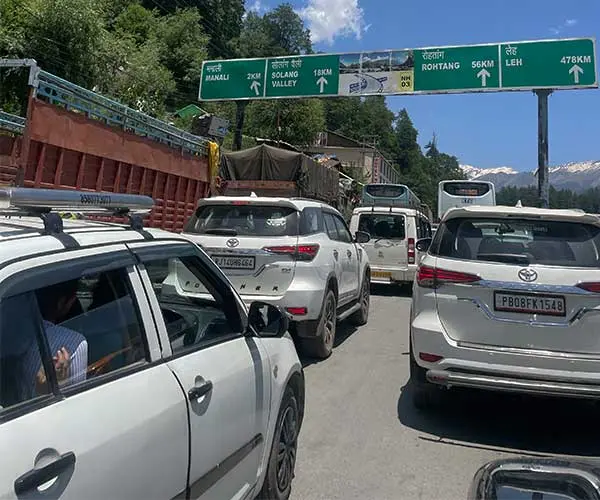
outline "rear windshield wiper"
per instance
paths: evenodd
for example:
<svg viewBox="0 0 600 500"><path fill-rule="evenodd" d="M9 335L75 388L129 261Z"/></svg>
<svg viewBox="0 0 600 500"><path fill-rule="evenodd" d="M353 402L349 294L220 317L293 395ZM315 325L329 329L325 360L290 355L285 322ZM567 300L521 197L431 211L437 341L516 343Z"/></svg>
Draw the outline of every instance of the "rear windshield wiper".
<svg viewBox="0 0 600 500"><path fill-rule="evenodd" d="M221 228L218 228L214 229L208 229L203 231L204 234L220 235L231 236L237 236L237 231L233 229Z"/></svg>
<svg viewBox="0 0 600 500"><path fill-rule="evenodd" d="M509 264L530 265L530 260L528 256L523 254L514 254L492 253L481 253L477 255L477 260L478 260L507 263Z"/></svg>

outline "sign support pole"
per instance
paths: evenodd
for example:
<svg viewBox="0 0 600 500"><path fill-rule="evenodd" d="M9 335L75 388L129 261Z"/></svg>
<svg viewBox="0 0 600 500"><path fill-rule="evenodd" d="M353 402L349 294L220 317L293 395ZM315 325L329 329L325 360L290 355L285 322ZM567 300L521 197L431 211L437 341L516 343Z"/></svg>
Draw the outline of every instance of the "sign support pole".
<svg viewBox="0 0 600 500"><path fill-rule="evenodd" d="M547 89L533 91L537 95L538 103L538 167L537 171L538 181L538 195L541 208L549 208L549 173L548 123L548 98L552 91Z"/></svg>

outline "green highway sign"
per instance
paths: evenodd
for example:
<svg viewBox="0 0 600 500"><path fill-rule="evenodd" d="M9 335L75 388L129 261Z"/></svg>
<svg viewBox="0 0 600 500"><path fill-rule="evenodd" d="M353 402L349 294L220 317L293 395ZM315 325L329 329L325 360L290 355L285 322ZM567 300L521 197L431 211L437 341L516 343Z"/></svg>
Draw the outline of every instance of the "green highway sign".
<svg viewBox="0 0 600 500"><path fill-rule="evenodd" d="M579 39L557 41L501 44L502 87L518 89L525 88L552 88L596 86L597 80L595 49L595 42L591 39Z"/></svg>
<svg viewBox="0 0 600 500"><path fill-rule="evenodd" d="M339 57L330 55L319 55L310 57L293 57L269 59L267 65L265 97L294 97L300 95L313 95L334 96L338 94L339 76Z"/></svg>
<svg viewBox="0 0 600 500"><path fill-rule="evenodd" d="M312 97L456 93L518 90L598 88L595 41L591 38L511 42L504 43L336 54L321 54L274 58L207 61L203 64L199 94L200 101L223 100L289 98Z"/></svg>
<svg viewBox="0 0 600 500"><path fill-rule="evenodd" d="M221 100L245 98L245 99L262 97L264 93L264 82L266 63L264 59L248 60L209 61L203 64L201 79L201 100Z"/></svg>
<svg viewBox="0 0 600 500"><path fill-rule="evenodd" d="M451 48L414 51L415 67L414 71L415 89L421 92L450 91L462 91L500 88L500 65L498 60L499 52L497 44L477 46L455 47Z"/></svg>

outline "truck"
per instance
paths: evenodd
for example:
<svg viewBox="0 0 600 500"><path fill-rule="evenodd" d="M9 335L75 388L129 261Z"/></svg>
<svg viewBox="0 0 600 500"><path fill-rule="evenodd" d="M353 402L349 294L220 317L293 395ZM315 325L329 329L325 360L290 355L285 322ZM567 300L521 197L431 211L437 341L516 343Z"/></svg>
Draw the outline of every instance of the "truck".
<svg viewBox="0 0 600 500"><path fill-rule="evenodd" d="M148 195L154 199L155 205L145 225L179 232L192 214L199 199L209 195L211 178L209 162L211 147L217 145L205 138L193 135L164 122L41 70L33 60L0 60L0 67L29 67L30 73L26 117L0 111L0 184L26 187L110 192Z"/></svg>
<svg viewBox="0 0 600 500"><path fill-rule="evenodd" d="M255 147L239 151L222 153L219 174L216 180L214 195L243 196L254 193L258 196L293 197L308 198L321 201L337 208L340 197L340 175L336 168L320 164L305 154L275 147L263 143Z"/></svg>

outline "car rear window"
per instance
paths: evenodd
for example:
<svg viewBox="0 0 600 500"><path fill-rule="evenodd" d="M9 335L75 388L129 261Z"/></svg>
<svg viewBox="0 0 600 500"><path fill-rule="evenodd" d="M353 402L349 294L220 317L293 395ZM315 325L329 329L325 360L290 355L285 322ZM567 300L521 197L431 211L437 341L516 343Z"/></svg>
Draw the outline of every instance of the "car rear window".
<svg viewBox="0 0 600 500"><path fill-rule="evenodd" d="M273 237L280 236L296 236L298 232L298 215L296 210L288 207L248 204L240 205L230 204L214 205L210 204L199 207L186 225L185 232L198 234L202 234Z"/></svg>
<svg viewBox="0 0 600 500"><path fill-rule="evenodd" d="M369 233L372 239L379 239L384 238L388 239L401 240L405 239L405 220L404 215L367 213L368 214L361 214L359 218L359 230Z"/></svg>
<svg viewBox="0 0 600 500"><path fill-rule="evenodd" d="M404 186L396 185L368 185L365 189L368 194L375 197L388 197L393 198L401 196L405 193L406 189Z"/></svg>
<svg viewBox="0 0 600 500"><path fill-rule="evenodd" d="M438 256L469 260L498 262L519 265L539 264L566 267L598 267L600 263L600 228L588 224L560 221L548 221L506 218L455 218L441 224L437 231L431 249L431 253Z"/></svg>
<svg viewBox="0 0 600 500"><path fill-rule="evenodd" d="M443 188L445 192L451 195L456 196L482 196L487 193L490 189L490 185L483 183L467 182L465 183L446 183Z"/></svg>

